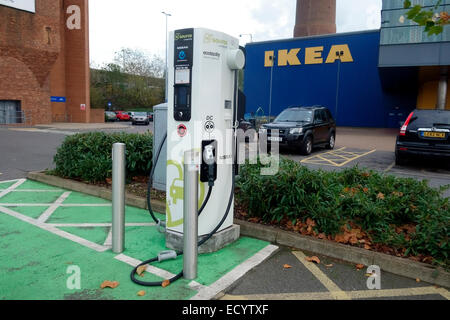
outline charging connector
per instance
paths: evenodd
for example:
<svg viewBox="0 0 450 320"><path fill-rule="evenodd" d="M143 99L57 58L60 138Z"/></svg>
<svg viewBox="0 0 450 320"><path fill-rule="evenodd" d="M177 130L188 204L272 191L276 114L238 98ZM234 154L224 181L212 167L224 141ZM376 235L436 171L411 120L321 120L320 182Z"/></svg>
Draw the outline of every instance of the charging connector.
<svg viewBox="0 0 450 320"><path fill-rule="evenodd" d="M216 181L217 177L217 140L208 140L206 141L202 141L202 150L203 160L201 165L200 176L200 182L207 182L210 187L214 186L214 182Z"/></svg>

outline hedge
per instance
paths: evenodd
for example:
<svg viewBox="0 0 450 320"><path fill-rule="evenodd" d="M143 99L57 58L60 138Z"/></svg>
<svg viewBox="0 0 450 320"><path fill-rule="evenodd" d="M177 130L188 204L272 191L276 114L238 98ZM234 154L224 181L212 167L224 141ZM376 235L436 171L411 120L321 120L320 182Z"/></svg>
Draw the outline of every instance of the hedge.
<svg viewBox="0 0 450 320"><path fill-rule="evenodd" d="M54 158L55 168L54 173L65 178L78 179L93 183L103 182L112 176L112 147L114 143L120 142L126 144L126 170L127 177L142 176L147 176L151 170L152 162L153 137L151 133L141 134L95 132L79 134L67 137L58 149Z"/></svg>
<svg viewBox="0 0 450 320"><path fill-rule="evenodd" d="M369 235L373 243L379 243L402 249L403 255L431 255L437 262L449 265L450 206L449 200L441 195L449 186L436 189L428 186L427 181L420 181L410 178L400 178L360 169L356 167L340 171L311 170L295 161L281 159L279 173L273 176L264 176L260 175L261 165L242 165L240 177L237 183L237 199L251 217L256 217L266 223L279 223L284 220L288 220L290 225L294 225L300 221L313 221L314 232L335 236L341 233L350 224L357 225ZM398 232L407 227L409 232Z"/></svg>

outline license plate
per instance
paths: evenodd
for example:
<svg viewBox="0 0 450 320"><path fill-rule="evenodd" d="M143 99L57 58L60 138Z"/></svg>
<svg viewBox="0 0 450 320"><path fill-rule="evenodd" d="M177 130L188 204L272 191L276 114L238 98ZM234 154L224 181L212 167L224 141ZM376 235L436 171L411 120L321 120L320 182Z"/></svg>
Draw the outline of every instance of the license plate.
<svg viewBox="0 0 450 320"><path fill-rule="evenodd" d="M274 142L282 142L282 138L280 137L268 137L268 140Z"/></svg>
<svg viewBox="0 0 450 320"><path fill-rule="evenodd" d="M434 138L445 139L446 135L445 133L441 132L423 132L423 137L430 138Z"/></svg>

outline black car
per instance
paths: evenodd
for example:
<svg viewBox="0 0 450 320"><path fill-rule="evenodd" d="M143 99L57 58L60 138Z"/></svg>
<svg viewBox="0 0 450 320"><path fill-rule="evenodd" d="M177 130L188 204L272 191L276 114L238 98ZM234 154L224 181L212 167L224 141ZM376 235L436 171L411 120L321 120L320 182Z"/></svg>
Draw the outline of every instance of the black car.
<svg viewBox="0 0 450 320"><path fill-rule="evenodd" d="M402 165L412 158L445 158L450 159L450 111L440 110L414 110L409 116L402 127L397 138L395 153L396 155L396 165Z"/></svg>
<svg viewBox="0 0 450 320"><path fill-rule="evenodd" d="M267 134L268 143L274 142L278 142L281 147L287 147L298 150L305 155L311 154L314 146L322 145L329 149L335 148L336 130L336 124L328 108L321 106L313 106L311 107L292 107L283 111L272 123L263 125L260 130L260 134ZM273 136L273 130L278 130L279 137Z"/></svg>

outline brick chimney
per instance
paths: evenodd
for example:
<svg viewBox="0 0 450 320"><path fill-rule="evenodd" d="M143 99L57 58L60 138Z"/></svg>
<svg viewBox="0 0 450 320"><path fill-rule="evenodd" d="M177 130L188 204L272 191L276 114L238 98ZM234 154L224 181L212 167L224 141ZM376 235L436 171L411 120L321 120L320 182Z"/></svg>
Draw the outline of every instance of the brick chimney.
<svg viewBox="0 0 450 320"><path fill-rule="evenodd" d="M294 37L298 37L311 36L325 34L331 34L336 33L336 0L297 0L296 19L296 24L294 30Z"/></svg>

